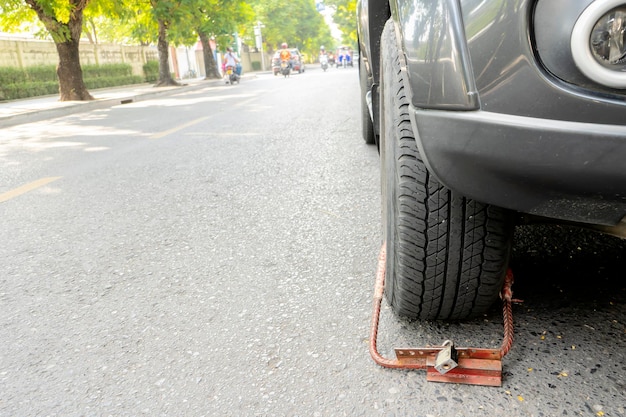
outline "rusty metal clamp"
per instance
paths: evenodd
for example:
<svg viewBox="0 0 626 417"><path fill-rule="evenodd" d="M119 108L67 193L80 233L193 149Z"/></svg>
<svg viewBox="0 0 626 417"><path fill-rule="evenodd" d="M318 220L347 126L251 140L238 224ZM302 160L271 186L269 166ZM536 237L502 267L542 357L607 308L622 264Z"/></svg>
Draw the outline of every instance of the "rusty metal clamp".
<svg viewBox="0 0 626 417"><path fill-rule="evenodd" d="M491 386L501 386L502 380L502 359L509 351L513 342L512 293L513 275L510 268L507 272L503 289L500 295L503 301L504 333L503 341L500 349L469 348L457 348L452 341L445 341L442 346L434 347L395 349L396 360L385 358L377 351L377 338L384 287L385 277L386 251L384 243L379 256L374 298L374 308L370 336L370 353L375 362L383 367L400 369L426 369L428 381Z"/></svg>

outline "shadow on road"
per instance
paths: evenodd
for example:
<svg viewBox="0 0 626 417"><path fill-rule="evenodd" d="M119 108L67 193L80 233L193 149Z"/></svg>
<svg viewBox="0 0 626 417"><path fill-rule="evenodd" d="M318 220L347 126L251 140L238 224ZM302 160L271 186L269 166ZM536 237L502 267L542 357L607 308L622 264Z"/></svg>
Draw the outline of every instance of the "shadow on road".
<svg viewBox="0 0 626 417"><path fill-rule="evenodd" d="M575 304L597 307L608 303L621 304L626 303L626 282L624 275L626 268L626 240L579 228L551 225L518 226L515 233L515 243L510 265L515 275L515 297L524 299L526 305L558 308Z"/></svg>

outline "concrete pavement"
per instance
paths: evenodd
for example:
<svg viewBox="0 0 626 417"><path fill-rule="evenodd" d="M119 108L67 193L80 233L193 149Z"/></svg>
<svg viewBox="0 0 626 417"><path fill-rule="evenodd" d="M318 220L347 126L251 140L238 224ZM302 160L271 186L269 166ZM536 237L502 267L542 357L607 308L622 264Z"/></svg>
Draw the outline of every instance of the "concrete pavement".
<svg viewBox="0 0 626 417"><path fill-rule="evenodd" d="M58 95L28 98L28 99L0 102L0 128L44 120L56 117L122 104L150 99L156 97L209 86L224 84L223 80L206 80L201 78L178 81L185 85L179 87L175 86L169 87L155 87L151 84L142 84L102 89L89 90L95 100L91 101L74 101L62 102L58 100ZM243 78L257 77L255 73L243 74Z"/></svg>

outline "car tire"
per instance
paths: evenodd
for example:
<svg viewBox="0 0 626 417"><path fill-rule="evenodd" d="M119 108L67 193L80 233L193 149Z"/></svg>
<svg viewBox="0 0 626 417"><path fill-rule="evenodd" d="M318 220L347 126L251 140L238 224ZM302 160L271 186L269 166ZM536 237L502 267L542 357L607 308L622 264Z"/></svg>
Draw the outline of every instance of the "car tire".
<svg viewBox="0 0 626 417"><path fill-rule="evenodd" d="M361 124L362 136L366 144L374 144L376 139L372 120L370 116L369 110L366 99L366 94L369 90L371 86L368 83L365 65L359 56L359 73L361 97Z"/></svg>
<svg viewBox="0 0 626 417"><path fill-rule="evenodd" d="M384 29L381 42L381 129L380 138L384 240L386 244L386 270L385 295L394 313L411 318L431 320L457 320L469 318L485 312L496 299L502 287L510 253L513 225L510 212L466 198L440 184L424 164L418 148L409 115L409 98L403 82L406 72L402 68L394 24L390 19Z"/></svg>

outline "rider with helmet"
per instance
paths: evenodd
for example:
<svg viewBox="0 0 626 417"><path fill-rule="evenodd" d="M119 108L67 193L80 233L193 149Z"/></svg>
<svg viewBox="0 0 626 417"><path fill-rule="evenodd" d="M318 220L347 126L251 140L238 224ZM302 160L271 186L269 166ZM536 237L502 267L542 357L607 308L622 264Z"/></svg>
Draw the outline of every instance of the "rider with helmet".
<svg viewBox="0 0 626 417"><path fill-rule="evenodd" d="M281 45L281 49L279 53L280 59L282 61L286 61L288 62L290 67L291 67L291 53L288 48L288 44L284 42Z"/></svg>

